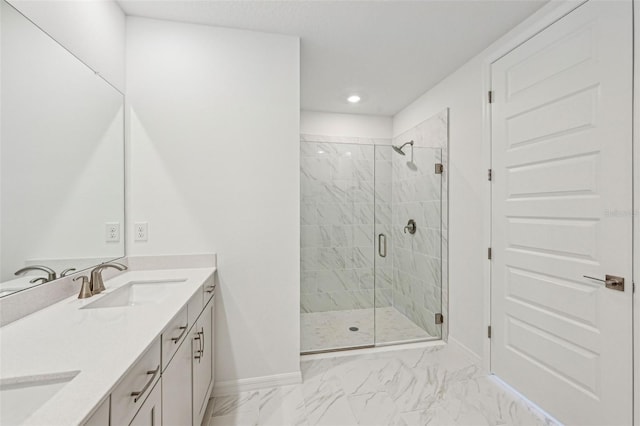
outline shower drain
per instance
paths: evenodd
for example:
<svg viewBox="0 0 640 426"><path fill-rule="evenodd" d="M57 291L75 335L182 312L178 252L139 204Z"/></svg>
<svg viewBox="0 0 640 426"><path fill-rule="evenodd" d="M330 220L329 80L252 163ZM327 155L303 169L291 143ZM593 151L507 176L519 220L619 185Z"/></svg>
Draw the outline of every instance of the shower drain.
<svg viewBox="0 0 640 426"><path fill-rule="evenodd" d="M354 332L359 330L359 328L354 326L350 327L349 326L349 330Z"/></svg>

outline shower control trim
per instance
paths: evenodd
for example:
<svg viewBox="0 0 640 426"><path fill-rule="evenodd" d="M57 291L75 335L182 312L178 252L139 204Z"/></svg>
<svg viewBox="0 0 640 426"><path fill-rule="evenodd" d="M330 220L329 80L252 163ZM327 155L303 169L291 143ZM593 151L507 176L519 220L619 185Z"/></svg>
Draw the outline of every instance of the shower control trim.
<svg viewBox="0 0 640 426"><path fill-rule="evenodd" d="M407 233L407 231L412 235L416 233L417 227L415 220L411 219L410 219L407 224L404 228L404 233Z"/></svg>
<svg viewBox="0 0 640 426"><path fill-rule="evenodd" d="M382 233L381 232L378 236L378 252L379 256L383 258L387 256L387 248L386 235Z"/></svg>

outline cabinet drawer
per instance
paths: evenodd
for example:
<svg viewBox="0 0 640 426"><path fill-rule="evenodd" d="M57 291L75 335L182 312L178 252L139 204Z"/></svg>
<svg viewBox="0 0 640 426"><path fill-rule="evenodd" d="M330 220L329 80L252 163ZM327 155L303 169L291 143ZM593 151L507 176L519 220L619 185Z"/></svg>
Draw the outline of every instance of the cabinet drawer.
<svg viewBox="0 0 640 426"><path fill-rule="evenodd" d="M159 426L162 424L161 415L162 410L161 393L161 384L156 384L152 391L150 389L148 397L131 422L128 426Z"/></svg>
<svg viewBox="0 0 640 426"><path fill-rule="evenodd" d="M140 408L160 377L160 341L158 338L142 357L127 373L121 381L112 392L111 397L111 425L127 425L135 415Z"/></svg>
<svg viewBox="0 0 640 426"><path fill-rule="evenodd" d="M188 320L187 307L185 306L171 321L165 328L162 333L162 370L164 371L177 350L188 334L188 331L191 325Z"/></svg>
<svg viewBox="0 0 640 426"><path fill-rule="evenodd" d="M194 325L197 320L204 307L204 286L200 286L189 301L188 304L188 321L190 325Z"/></svg>

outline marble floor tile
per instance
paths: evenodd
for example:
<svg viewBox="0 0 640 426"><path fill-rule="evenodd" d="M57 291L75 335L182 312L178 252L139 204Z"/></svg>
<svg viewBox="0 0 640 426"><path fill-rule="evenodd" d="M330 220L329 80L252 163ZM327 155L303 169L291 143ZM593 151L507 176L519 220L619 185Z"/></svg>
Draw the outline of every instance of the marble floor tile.
<svg viewBox="0 0 640 426"><path fill-rule="evenodd" d="M335 375L330 374L326 375L320 375L304 380L302 385L307 417L309 425L324 425L328 426L347 425L354 425L358 424L354 416L340 381Z"/></svg>
<svg viewBox="0 0 640 426"><path fill-rule="evenodd" d="M454 425L458 425L458 424L443 407L437 404L433 404L429 409L401 413L401 417L407 425L414 426L431 426Z"/></svg>
<svg viewBox="0 0 640 426"><path fill-rule="evenodd" d="M301 367L303 383L213 398L212 416L208 421L208 426L339 426L343 425L396 426L480 426L487 425L540 426L556 426L555 422L494 378L485 374L475 359L452 345L436 345L425 347L407 349L400 347L387 351L348 355L344 353L309 359L302 358Z"/></svg>
<svg viewBox="0 0 640 426"><path fill-rule="evenodd" d="M431 335L393 307L384 308L348 310L306 313L301 313L301 352L317 351L348 347L366 346L376 344L384 344L432 340L440 337ZM358 327L358 331L351 331L350 327Z"/></svg>
<svg viewBox="0 0 640 426"><path fill-rule="evenodd" d="M225 416L230 414L234 414L238 412L258 412L260 404L260 391L251 391L249 392L245 392L235 395L219 397L215 399L212 416Z"/></svg>
<svg viewBox="0 0 640 426"><path fill-rule="evenodd" d="M375 392L355 395L348 397L353 412L357 420L359 425L384 426L406 426L406 423L400 415L394 402L386 392Z"/></svg>
<svg viewBox="0 0 640 426"><path fill-rule="evenodd" d="M265 426L280 426L284 425L299 426L309 426L302 389L302 385L292 385L266 389L260 391L260 403L258 423Z"/></svg>
<svg viewBox="0 0 640 426"><path fill-rule="evenodd" d="M258 413L249 411L247 412L239 412L232 414L221 416L211 417L208 426L258 426Z"/></svg>

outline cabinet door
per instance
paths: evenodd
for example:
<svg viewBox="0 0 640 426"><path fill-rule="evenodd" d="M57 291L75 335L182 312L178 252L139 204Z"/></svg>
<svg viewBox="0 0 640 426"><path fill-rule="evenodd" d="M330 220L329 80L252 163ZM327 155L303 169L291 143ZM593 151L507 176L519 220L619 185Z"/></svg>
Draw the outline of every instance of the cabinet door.
<svg viewBox="0 0 640 426"><path fill-rule="evenodd" d="M192 392L191 371L192 365L191 358L191 345L188 340L183 342L180 346L164 372L162 378L162 418L164 426L183 426L192 424Z"/></svg>
<svg viewBox="0 0 640 426"><path fill-rule="evenodd" d="M162 402L161 393L161 385L156 384L152 391L131 422L129 426L161 426L161 406Z"/></svg>
<svg viewBox="0 0 640 426"><path fill-rule="evenodd" d="M209 303L196 323L196 325L192 332L193 336L193 358L192 362L193 368L193 425L200 425L206 409L210 388L212 381L212 362L213 358L211 349L212 333L212 326L213 304Z"/></svg>

